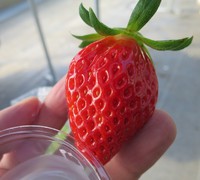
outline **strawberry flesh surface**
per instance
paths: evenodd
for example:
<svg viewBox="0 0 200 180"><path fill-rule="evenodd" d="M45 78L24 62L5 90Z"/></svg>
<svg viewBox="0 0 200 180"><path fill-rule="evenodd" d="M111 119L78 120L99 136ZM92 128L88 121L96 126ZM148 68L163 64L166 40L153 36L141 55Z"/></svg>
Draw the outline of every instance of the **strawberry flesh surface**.
<svg viewBox="0 0 200 180"><path fill-rule="evenodd" d="M70 124L77 146L87 157L87 149L93 153L102 164L106 164L120 149L124 142L131 138L138 130L140 130L152 115L154 111L158 95L158 82L155 70L151 60L145 52L134 39L123 36L109 36L101 40L95 42L82 49L73 59L70 65L66 80L66 92L67 102L69 110Z"/></svg>

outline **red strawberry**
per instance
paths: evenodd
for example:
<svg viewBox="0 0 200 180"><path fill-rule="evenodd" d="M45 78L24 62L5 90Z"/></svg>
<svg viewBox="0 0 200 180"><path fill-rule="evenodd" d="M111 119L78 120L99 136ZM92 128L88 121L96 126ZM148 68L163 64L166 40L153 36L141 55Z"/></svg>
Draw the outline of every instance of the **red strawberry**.
<svg viewBox="0 0 200 180"><path fill-rule="evenodd" d="M89 149L103 164L107 163L120 149L124 142L130 139L140 130L153 114L156 104L158 96L158 82L155 70L150 56L145 47L147 45L158 50L179 50L191 44L192 38L186 38L178 40L160 41L155 41L145 38L138 32L154 14L159 6L160 1L156 0L148 1L140 0L134 10L129 21L127 28L109 28L98 20L92 10L87 11L81 4L80 9L80 14L82 18L86 23L94 28L98 34L93 34L82 36L74 36L84 41L81 46L86 46L72 59L66 79L66 92L67 102L69 109L70 125L78 148L84 153Z"/></svg>

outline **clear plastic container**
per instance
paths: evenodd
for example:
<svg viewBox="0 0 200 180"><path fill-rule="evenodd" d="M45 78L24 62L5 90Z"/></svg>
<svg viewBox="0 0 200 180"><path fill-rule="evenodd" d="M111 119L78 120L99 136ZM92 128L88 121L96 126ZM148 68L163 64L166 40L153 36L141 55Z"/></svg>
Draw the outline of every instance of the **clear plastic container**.
<svg viewBox="0 0 200 180"><path fill-rule="evenodd" d="M4 165L8 168L1 176L0 179L3 180L42 180L46 179L51 180L92 180L109 180L109 177L101 164L88 152L88 154L92 160L89 162L75 147L73 143L73 137L64 133L51 128L40 126L21 126L8 129L0 131L0 157L3 153L1 163L8 163ZM59 137L64 136L67 138L65 140L59 139Z"/></svg>

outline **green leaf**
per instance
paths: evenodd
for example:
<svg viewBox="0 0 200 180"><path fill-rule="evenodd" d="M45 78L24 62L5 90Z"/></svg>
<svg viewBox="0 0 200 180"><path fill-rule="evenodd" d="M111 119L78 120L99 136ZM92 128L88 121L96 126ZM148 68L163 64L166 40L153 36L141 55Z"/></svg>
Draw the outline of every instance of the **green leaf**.
<svg viewBox="0 0 200 180"><path fill-rule="evenodd" d="M135 39L140 46L145 50L150 58L151 58L146 46L148 46L154 49L159 50L180 50L190 45L192 41L193 37L191 37L175 40L162 40L158 41L149 39L142 36L140 32L139 31L152 17L156 12L159 7L161 0L138 0L138 2L133 10L127 26L126 28L111 28L99 21L94 12L90 7L88 11L82 4L80 4L79 9L79 13L84 22L93 28L96 32L97 33L80 36L74 35L73 36L75 37L81 40L82 40L82 42L79 47L83 48L93 42L103 38L107 36L114 36L120 34L122 34L131 38Z"/></svg>
<svg viewBox="0 0 200 180"><path fill-rule="evenodd" d="M84 7L82 3L81 3L79 7L79 14L83 21L88 25L92 27L89 16L89 14L88 10Z"/></svg>
<svg viewBox="0 0 200 180"><path fill-rule="evenodd" d="M193 39L193 37L189 37L181 39L175 40L165 40L157 41L153 40L143 37L141 37L142 42L146 44L148 46L154 49L159 50L170 50L174 51L183 49L191 44L191 43Z"/></svg>
<svg viewBox="0 0 200 180"><path fill-rule="evenodd" d="M161 0L139 0L139 1L136 5L133 11L132 12L131 16L128 23L127 28L128 31L138 31L150 20L157 10L161 2Z"/></svg>
<svg viewBox="0 0 200 180"><path fill-rule="evenodd" d="M95 41L82 41L82 43L78 46L81 48L83 48L94 42Z"/></svg>
<svg viewBox="0 0 200 180"><path fill-rule="evenodd" d="M146 46L143 44L142 46L143 50L144 50L151 61L153 65L153 61L150 53Z"/></svg>
<svg viewBox="0 0 200 180"><path fill-rule="evenodd" d="M103 36L114 35L120 34L119 33L119 31L115 29L113 29L105 25L97 19L97 18L95 14L91 8L89 10L89 15L91 24L94 28L97 33Z"/></svg>
<svg viewBox="0 0 200 180"><path fill-rule="evenodd" d="M102 36L98 34L91 34L80 36L74 35L72 33L72 36L74 36L74 37L83 41L95 41L100 39L104 37L105 36Z"/></svg>

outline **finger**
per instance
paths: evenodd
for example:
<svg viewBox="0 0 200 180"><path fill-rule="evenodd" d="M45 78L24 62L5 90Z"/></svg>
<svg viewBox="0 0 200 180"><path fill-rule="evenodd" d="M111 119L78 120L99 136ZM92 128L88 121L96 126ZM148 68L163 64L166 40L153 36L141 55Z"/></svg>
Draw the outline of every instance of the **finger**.
<svg viewBox="0 0 200 180"><path fill-rule="evenodd" d="M39 110L40 106L40 102L37 98L33 97L31 97L13 106L11 106L5 109L0 111L0 130L1 130L12 127L22 125L28 125L33 123L37 117Z"/></svg>
<svg viewBox="0 0 200 180"><path fill-rule="evenodd" d="M67 113L67 109L65 95L65 77L63 77L53 88L48 95L45 100L41 108L39 118L37 123L38 125L42 125L59 129L63 126L67 119L68 118Z"/></svg>
<svg viewBox="0 0 200 180"><path fill-rule="evenodd" d="M22 101L15 105L9 107L1 111L0 112L0 131L5 129L17 126L25 125L29 125L33 123L36 119L40 108L40 102L37 98L33 97L32 97ZM1 138L0 143L1 147L0 152L0 158L1 160L2 156L4 153L9 151L15 147L15 142L12 143L14 144L10 146L10 147L3 142L3 138Z"/></svg>
<svg viewBox="0 0 200 180"><path fill-rule="evenodd" d="M0 170L0 177L8 171L8 170L3 168L1 169Z"/></svg>
<svg viewBox="0 0 200 180"><path fill-rule="evenodd" d="M105 167L108 172L111 176L112 179L116 180L121 179L132 180L137 179L155 163L162 155L168 148L174 140L176 135L176 128L174 123L170 116L166 113L160 110L156 110L153 116L139 133L130 141L125 144L120 151Z"/></svg>

